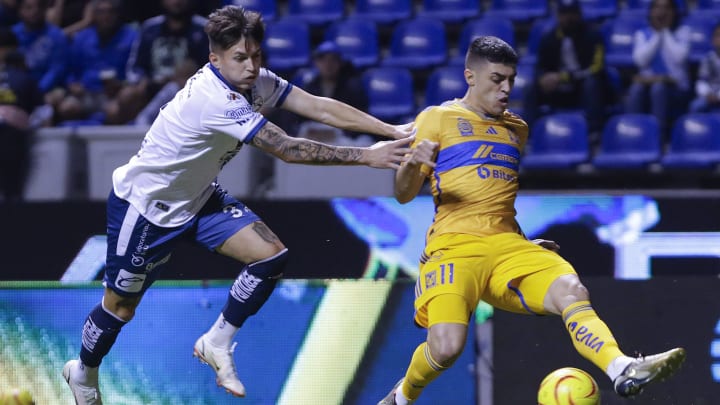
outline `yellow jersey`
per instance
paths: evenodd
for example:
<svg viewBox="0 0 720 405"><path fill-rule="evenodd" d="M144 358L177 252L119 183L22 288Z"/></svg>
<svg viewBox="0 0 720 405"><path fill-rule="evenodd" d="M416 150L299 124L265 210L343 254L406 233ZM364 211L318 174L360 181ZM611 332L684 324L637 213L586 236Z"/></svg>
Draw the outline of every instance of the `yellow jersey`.
<svg viewBox="0 0 720 405"><path fill-rule="evenodd" d="M516 221L514 204L518 188L518 176L520 157L528 136L528 126L519 116L507 111L496 119L482 116L464 107L457 98L438 106L429 107L418 115L415 122L417 130L415 144L425 139L439 143L435 169L423 165L422 172L429 177L435 204L435 216L427 234L428 243L436 236L448 233L460 233L485 236L508 232L521 233Z"/></svg>

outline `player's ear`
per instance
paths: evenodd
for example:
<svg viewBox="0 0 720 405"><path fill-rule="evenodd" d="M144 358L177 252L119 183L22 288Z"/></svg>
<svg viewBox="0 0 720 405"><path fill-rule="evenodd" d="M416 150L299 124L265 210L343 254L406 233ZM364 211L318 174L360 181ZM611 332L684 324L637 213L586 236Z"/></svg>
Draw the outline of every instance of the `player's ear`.
<svg viewBox="0 0 720 405"><path fill-rule="evenodd" d="M474 86L475 82L475 78L474 73L472 70L466 68L464 71L464 75L466 82L468 85L469 86Z"/></svg>
<svg viewBox="0 0 720 405"><path fill-rule="evenodd" d="M217 68L218 67L217 64L219 60L218 56L214 52L210 52L209 55L209 60L212 65Z"/></svg>

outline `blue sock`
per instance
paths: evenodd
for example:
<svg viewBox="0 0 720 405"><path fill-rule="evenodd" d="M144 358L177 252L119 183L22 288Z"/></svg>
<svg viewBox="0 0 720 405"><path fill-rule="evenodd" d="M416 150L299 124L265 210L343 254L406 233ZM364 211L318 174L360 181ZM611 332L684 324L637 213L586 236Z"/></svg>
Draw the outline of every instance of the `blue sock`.
<svg viewBox="0 0 720 405"><path fill-rule="evenodd" d="M82 347L80 353L80 359L86 366L93 367L98 367L105 355L109 352L115 341L121 329L127 322L121 321L103 308L102 302L94 307L86 319L82 333Z"/></svg>
<svg viewBox="0 0 720 405"><path fill-rule="evenodd" d="M222 312L226 321L237 327L241 327L247 318L257 313L272 293L278 280L282 276L282 272L287 261L287 249L271 257L245 266L231 288L226 304Z"/></svg>

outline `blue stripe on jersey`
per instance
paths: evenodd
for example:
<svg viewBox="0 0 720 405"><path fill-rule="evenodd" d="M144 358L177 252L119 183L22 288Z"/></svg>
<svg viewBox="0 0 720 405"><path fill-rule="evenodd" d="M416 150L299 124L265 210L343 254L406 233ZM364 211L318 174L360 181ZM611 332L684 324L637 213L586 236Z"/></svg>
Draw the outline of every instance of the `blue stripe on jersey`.
<svg viewBox="0 0 720 405"><path fill-rule="evenodd" d="M284 102L286 98L289 94L293 86L291 83L288 83L286 88L281 95L275 105L275 107L281 107Z"/></svg>
<svg viewBox="0 0 720 405"><path fill-rule="evenodd" d="M248 134L244 139L243 142L247 144L249 144L257 133L268 121L267 119L263 117L259 122Z"/></svg>
<svg viewBox="0 0 720 405"><path fill-rule="evenodd" d="M481 165L486 164L504 167L517 171L519 170L519 163L520 153L518 148L514 146L502 143L482 141L467 141L446 148L441 150L438 155L437 160L436 172L444 172L455 168L472 165Z"/></svg>

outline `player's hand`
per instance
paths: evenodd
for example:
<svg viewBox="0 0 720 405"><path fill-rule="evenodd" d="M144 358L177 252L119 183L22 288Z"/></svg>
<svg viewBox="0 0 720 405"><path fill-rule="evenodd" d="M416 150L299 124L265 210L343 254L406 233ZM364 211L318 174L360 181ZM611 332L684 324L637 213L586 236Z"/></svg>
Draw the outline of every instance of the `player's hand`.
<svg viewBox="0 0 720 405"><path fill-rule="evenodd" d="M554 252L558 252L560 249L560 245L554 241L550 240L540 239L533 239L532 242L539 246L540 246L546 249Z"/></svg>
<svg viewBox="0 0 720 405"><path fill-rule="evenodd" d="M433 168L436 166L435 161L435 154L438 148L438 143L427 140L422 140L414 147L406 159L407 164L414 165L419 165L423 164Z"/></svg>
<svg viewBox="0 0 720 405"><path fill-rule="evenodd" d="M392 141L381 141L364 149L362 161L365 165L375 168L387 168L398 169L401 163L407 160L407 156L411 151L409 145L414 141L414 137L410 137Z"/></svg>
<svg viewBox="0 0 720 405"><path fill-rule="evenodd" d="M404 139L412 136L415 134L416 130L414 126L414 122L404 124L394 125L391 126L392 130L388 137L394 139Z"/></svg>

